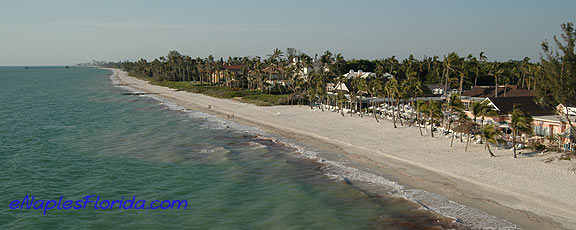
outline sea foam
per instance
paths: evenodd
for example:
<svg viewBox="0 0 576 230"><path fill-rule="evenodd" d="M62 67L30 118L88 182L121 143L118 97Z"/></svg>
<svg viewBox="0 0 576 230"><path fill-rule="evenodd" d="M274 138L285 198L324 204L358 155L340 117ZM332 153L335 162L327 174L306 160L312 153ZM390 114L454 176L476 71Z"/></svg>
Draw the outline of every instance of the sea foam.
<svg viewBox="0 0 576 230"><path fill-rule="evenodd" d="M318 152L310 150L292 141L277 135L270 134L258 128L239 124L207 113L185 109L185 108L171 101L160 96L147 94L142 96L153 98L168 109L178 111L192 118L207 120L201 127L207 129L227 129L231 131L244 133L285 145L286 147L294 149L292 156L301 158L311 160L321 165L320 170L323 174L335 181L350 183L362 183L380 186L385 188L389 195L402 198L420 205L422 209L428 210L453 219L459 225L466 228L475 229L518 229L517 226L507 221L486 213L480 210L456 203L439 194L417 189L408 189L396 182L375 174L356 168L345 165L345 162L332 161L318 156ZM110 78L112 83L123 89L133 92L137 92L137 90L128 86L116 85L120 83L113 74Z"/></svg>

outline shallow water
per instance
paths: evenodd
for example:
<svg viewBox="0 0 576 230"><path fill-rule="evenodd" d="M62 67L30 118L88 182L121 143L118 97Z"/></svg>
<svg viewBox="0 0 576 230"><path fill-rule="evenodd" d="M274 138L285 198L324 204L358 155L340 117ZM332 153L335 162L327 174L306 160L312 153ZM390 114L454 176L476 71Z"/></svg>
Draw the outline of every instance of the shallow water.
<svg viewBox="0 0 576 230"><path fill-rule="evenodd" d="M124 89L112 86L108 78L110 71L91 68L44 68L0 67L0 74L0 190L0 229L122 228L133 229L152 229L167 228L190 229L418 229L451 224L437 222L436 216L421 210L419 206L394 196L377 195L360 189L341 175L333 174L340 170L339 165L321 164L311 158L305 150L291 143L282 141L257 129L228 122L200 112L184 111L168 102L162 102L146 96L123 96ZM28 194L43 199L58 199L61 195L68 199L76 200L88 195L97 195L112 200L133 196L146 200L188 200L188 205L186 210L83 210L49 210L45 216L41 210L10 210L10 201L21 199Z"/></svg>

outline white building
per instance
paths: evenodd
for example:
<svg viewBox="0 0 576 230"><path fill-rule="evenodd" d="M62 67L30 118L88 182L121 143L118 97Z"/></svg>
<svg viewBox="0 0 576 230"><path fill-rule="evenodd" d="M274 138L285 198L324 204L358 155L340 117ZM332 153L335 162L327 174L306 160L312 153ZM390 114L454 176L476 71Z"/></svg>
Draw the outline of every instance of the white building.
<svg viewBox="0 0 576 230"><path fill-rule="evenodd" d="M357 71L359 72L355 72L352 70L350 70L350 72L343 75L345 77L348 79L354 79L359 77L365 79L373 77L376 77L376 74L371 72L364 72L361 70Z"/></svg>

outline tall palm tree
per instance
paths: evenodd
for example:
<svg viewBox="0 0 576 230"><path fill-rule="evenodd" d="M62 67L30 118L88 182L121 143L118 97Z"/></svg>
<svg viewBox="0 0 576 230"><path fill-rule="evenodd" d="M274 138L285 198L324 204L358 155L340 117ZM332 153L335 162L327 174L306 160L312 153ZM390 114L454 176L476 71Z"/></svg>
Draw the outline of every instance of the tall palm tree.
<svg viewBox="0 0 576 230"><path fill-rule="evenodd" d="M462 100L461 102L460 97L461 96L453 94L455 95L451 95L450 99L447 104L448 105L449 115L449 123L448 130L450 130L451 126L454 121L454 115L458 116L459 114L463 113L464 108L463 107ZM452 147L455 134L456 133L452 132L451 144L451 148Z"/></svg>
<svg viewBox="0 0 576 230"><path fill-rule="evenodd" d="M367 80L363 78L360 78L358 81L357 85L359 100L360 101L359 106L360 116L363 117L363 113L364 114L362 110L363 110L362 105L363 107L363 96L368 90Z"/></svg>
<svg viewBox="0 0 576 230"><path fill-rule="evenodd" d="M517 158L516 150L517 152L516 143L516 136L522 133L528 134L532 134L533 130L531 124L533 120L532 116L521 108L520 104L515 104L511 116L511 120L510 127L512 130L512 139L514 155L514 158Z"/></svg>
<svg viewBox="0 0 576 230"><path fill-rule="evenodd" d="M356 111L358 110L357 107L358 104L357 101L358 100L357 95L359 91L358 87L361 77L358 75L350 81L350 85L349 91L350 99L349 104L350 102L350 109ZM354 114L352 111L351 116L351 118Z"/></svg>
<svg viewBox="0 0 576 230"><path fill-rule="evenodd" d="M377 122L379 122L377 115L376 108L377 106L375 98L379 96L381 94L382 88L382 82L380 78L378 77L377 77L369 80L367 90L369 91L368 92L372 98L371 103L372 101L373 113L374 117Z"/></svg>
<svg viewBox="0 0 576 230"><path fill-rule="evenodd" d="M395 100L397 97L399 93L399 85L397 80L395 79L397 78L392 78L388 80L385 85L385 90L389 96L390 102L394 101L398 102L398 100ZM391 105L392 115L394 128L397 128L396 123L396 114L393 107ZM400 111L398 110L397 112L399 113Z"/></svg>
<svg viewBox="0 0 576 230"><path fill-rule="evenodd" d="M495 97L498 97L498 80L500 76L504 73L504 69L502 68L502 64L495 61L493 65L493 68L491 74L494 78L495 82Z"/></svg>
<svg viewBox="0 0 576 230"><path fill-rule="evenodd" d="M485 146L488 150L491 157L495 157L495 156L491 150L490 145L490 143L495 144L501 143L503 142L502 137L503 136L502 132L498 130L495 126L491 124L487 124L482 128L481 135L486 141Z"/></svg>
<svg viewBox="0 0 576 230"><path fill-rule="evenodd" d="M421 136L423 136L422 129L422 120L421 122L422 113L426 113L427 112L426 101L422 100L418 100L416 103L417 116L417 120L419 129Z"/></svg>
<svg viewBox="0 0 576 230"><path fill-rule="evenodd" d="M453 52L448 54L448 56L445 56L443 61L444 69L444 79L445 83L444 90L444 95L446 99L448 96L448 87L450 83L450 73L454 71L454 66L456 66L460 58L459 57L455 52Z"/></svg>
<svg viewBox="0 0 576 230"><path fill-rule="evenodd" d="M462 60L461 59L461 63L457 71L459 74L460 79L459 82L458 95L461 95L463 90L463 86L466 80L467 83L467 79L464 78L469 76L468 75L470 72L469 67L473 64L472 55L470 55L467 57L468 61Z"/></svg>
<svg viewBox="0 0 576 230"><path fill-rule="evenodd" d="M487 62L487 58L484 54L484 52L480 52L478 62L476 64L476 73L475 77L474 86L477 86L477 80L480 74L481 69L483 65Z"/></svg>
<svg viewBox="0 0 576 230"><path fill-rule="evenodd" d="M277 48L275 48L272 54L266 55L270 58L268 59L269 63L270 71L268 74L269 79L270 83L272 83L272 79L271 79L273 71L274 72L278 72L281 68L280 69L283 55L284 57L283 51ZM271 92L271 87L269 87L268 94L272 93Z"/></svg>
<svg viewBox="0 0 576 230"><path fill-rule="evenodd" d="M419 109L423 112L427 113L429 118L430 128L431 137L434 137L434 129L436 118L440 118L443 116L442 113L442 103L438 101L435 101L429 100L424 102L420 103Z"/></svg>
<svg viewBox="0 0 576 230"><path fill-rule="evenodd" d="M337 104L339 105L339 109L342 116L345 116L343 111L344 107L344 103L346 99L345 95L343 94L342 90L336 89L337 91L337 96L336 101L337 99ZM347 80L343 75L339 75L336 79L335 77L335 86L338 86L338 84L344 84L348 81Z"/></svg>
<svg viewBox="0 0 576 230"><path fill-rule="evenodd" d="M416 110L416 98L421 96L423 95L422 84L418 79L414 78L410 78L408 81L410 82L409 91L409 97L411 98L410 103L411 109L412 107L411 116L411 125L414 121L414 114ZM420 115L416 114L416 121L420 121L418 116Z"/></svg>
<svg viewBox="0 0 576 230"><path fill-rule="evenodd" d="M474 121L476 124L478 116L479 117L481 117L480 124L483 128L484 124L485 117L494 117L498 116L498 114L494 109L493 111L493 107L489 105L488 101L484 100L485 101L478 102L474 102L471 107L471 110L474 117ZM484 138L481 134L481 142L479 143L483 143Z"/></svg>
<svg viewBox="0 0 576 230"><path fill-rule="evenodd" d="M404 126L403 121L403 116L402 116L405 111L404 106L408 100L410 95L410 83L407 79L400 84L399 83L398 88L396 91L397 95L396 96L397 105L398 113L398 117L400 121L401 126ZM401 108L400 99L404 103ZM399 112L403 111L402 112L402 113Z"/></svg>

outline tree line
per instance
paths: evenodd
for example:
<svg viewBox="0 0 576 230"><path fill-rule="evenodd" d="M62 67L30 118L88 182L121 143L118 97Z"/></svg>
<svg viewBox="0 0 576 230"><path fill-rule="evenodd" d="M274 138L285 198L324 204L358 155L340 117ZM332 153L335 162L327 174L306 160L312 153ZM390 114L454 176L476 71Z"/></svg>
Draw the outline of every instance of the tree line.
<svg viewBox="0 0 576 230"><path fill-rule="evenodd" d="M233 57L216 59L212 56L204 58L183 55L176 51L171 51L165 56L149 61L144 59L107 64L106 66L119 67L134 75L149 77L161 81L194 81L213 86L224 86L247 89L264 89L272 87L267 81L270 74L277 74L285 77L284 93L299 93L299 89L315 90L313 82L323 85L330 82L337 82L341 76L351 70L369 72L374 72L378 76L388 73L392 74L400 84L405 81L417 81L422 85L439 83L447 85L460 92L473 86L494 86L513 85L534 91L540 103L550 105L573 102L576 95L574 41L576 37L572 23L564 23L562 27L562 36L553 38L553 45L546 41L542 43L541 59L535 62L526 56L523 60L490 61L484 52L462 56L454 52L441 56L425 57L419 60L412 55L400 61L394 56L388 58L372 60L346 60L341 53L335 55L329 51L313 57L289 48L287 52L276 49L266 57ZM313 61L319 61L326 71L317 70L304 78L298 73L301 68L313 66ZM242 72L227 72L224 65L242 65ZM211 76L218 71L224 72L223 77L216 82ZM384 79L381 83L383 87L389 79Z"/></svg>
<svg viewBox="0 0 576 230"><path fill-rule="evenodd" d="M422 118L427 118L432 130L435 123L450 127L453 121L450 117L459 117L458 123L463 124L470 120L463 116L459 95L465 90L475 86L515 86L533 91L539 104L553 108L557 104L572 105L576 104L576 56L574 52L576 33L572 23L563 23L561 37L554 37L552 42L543 41L541 45L542 50L540 60L534 61L527 57L521 60L491 61L484 52L462 56L454 52L441 56L425 57L419 60L412 55L402 60L392 57L373 60L346 60L342 54L333 54L330 50L313 57L290 48L285 52L276 49L265 57L233 57L216 59L212 56L205 58L194 58L172 50L165 56L149 61L144 59L105 64L109 67L122 68L133 76L150 78L159 81L169 81L192 82L207 86L220 86L243 90L256 90L263 94L278 94L289 95L292 103L301 104L308 103L337 104L343 116L343 108L348 107L357 111L371 112L378 121L375 110L376 104L371 104L372 111L362 107L364 103L357 103L357 97L361 102L363 97L384 97L395 128L397 122L411 121L409 125L413 123L423 124ZM448 88L455 89L457 93L449 100L443 102L433 101L416 101L416 98L425 94L427 84L443 84L446 93ZM488 142L496 142L500 135L494 127L484 125L482 120L480 128L471 126L464 133L480 134ZM520 122L514 128L514 136L527 131L525 125L530 120L520 107L516 108L513 113L522 118L512 120ZM345 83L349 88L348 98L340 91L334 95L329 95L326 91L328 83ZM491 113L485 104L475 103L470 107L475 117L488 117ZM351 70L376 73L376 77L347 79L343 76ZM414 110L409 113L409 119L401 106L408 103ZM229 71L225 66L240 66L241 71ZM282 76L282 84L275 83L273 76ZM574 125L568 120L575 133ZM222 77L214 78L215 73ZM307 73L302 72L307 67Z"/></svg>

